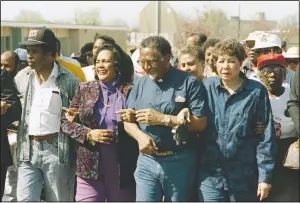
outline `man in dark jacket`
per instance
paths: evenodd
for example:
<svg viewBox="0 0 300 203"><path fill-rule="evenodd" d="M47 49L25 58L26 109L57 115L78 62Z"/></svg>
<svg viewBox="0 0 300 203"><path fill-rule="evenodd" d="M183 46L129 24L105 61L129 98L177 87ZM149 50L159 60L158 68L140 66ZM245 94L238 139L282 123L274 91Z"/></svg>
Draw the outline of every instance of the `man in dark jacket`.
<svg viewBox="0 0 300 203"><path fill-rule="evenodd" d="M12 160L9 143L8 142L7 130L7 126L13 122L19 120L21 115L21 104L19 99L17 95L17 92L13 83L13 79L6 70L1 69L1 125L1 173L0 198L1 200L3 195L4 189L5 179L8 166L12 165Z"/></svg>

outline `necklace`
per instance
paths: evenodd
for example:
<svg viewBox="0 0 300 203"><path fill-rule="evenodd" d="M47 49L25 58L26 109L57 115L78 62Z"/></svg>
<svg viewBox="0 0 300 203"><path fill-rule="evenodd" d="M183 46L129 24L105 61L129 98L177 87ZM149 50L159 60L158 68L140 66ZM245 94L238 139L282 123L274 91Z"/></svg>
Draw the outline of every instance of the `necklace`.
<svg viewBox="0 0 300 203"><path fill-rule="evenodd" d="M114 101L112 104L108 104L104 103L103 99L101 97L101 100L103 104L106 108L110 108L111 107L117 103L121 101L121 96L117 98L117 102L115 103Z"/></svg>

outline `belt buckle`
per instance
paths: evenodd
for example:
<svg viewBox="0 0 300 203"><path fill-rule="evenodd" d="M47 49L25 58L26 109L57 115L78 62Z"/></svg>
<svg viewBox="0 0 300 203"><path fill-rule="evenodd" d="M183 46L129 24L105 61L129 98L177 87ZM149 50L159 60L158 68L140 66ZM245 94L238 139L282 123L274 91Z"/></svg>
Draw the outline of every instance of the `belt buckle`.
<svg viewBox="0 0 300 203"><path fill-rule="evenodd" d="M161 156L167 156L172 155L175 153L172 151L167 151L163 152L158 152L154 155Z"/></svg>

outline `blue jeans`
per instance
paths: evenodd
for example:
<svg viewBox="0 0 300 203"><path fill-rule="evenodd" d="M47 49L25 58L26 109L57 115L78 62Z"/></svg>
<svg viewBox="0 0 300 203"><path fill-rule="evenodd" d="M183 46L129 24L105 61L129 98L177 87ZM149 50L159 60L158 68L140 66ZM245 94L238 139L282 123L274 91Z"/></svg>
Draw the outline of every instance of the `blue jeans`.
<svg viewBox="0 0 300 203"><path fill-rule="evenodd" d="M30 160L26 162L19 162L18 174L17 197L18 201L39 201L40 199L42 186L44 186L46 201L73 201L74 199L75 166L71 167L69 164L65 164L59 163L58 154L57 142L57 138L53 138L55 139L51 145L46 141L40 141L30 140L30 149L31 151Z"/></svg>
<svg viewBox="0 0 300 203"><path fill-rule="evenodd" d="M163 196L165 196L165 201L189 201L192 193L191 191L193 188L196 175L196 155L194 150L186 150L186 151L174 154L170 156L166 156L162 157L140 154L138 158L136 170L134 174L136 183L136 201L162 201Z"/></svg>
<svg viewBox="0 0 300 203"><path fill-rule="evenodd" d="M251 192L235 191L220 189L214 188L210 186L204 184L200 184L199 190L198 193L198 201L201 202L229 202L227 201L236 202L241 202L245 201L250 202L257 202L258 200L257 196L256 195L256 191Z"/></svg>

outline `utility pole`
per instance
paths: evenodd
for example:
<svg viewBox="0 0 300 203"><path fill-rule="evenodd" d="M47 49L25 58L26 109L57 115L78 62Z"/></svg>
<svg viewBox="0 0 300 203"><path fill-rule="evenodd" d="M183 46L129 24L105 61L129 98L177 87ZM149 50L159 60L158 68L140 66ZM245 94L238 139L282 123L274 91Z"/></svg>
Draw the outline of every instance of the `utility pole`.
<svg viewBox="0 0 300 203"><path fill-rule="evenodd" d="M156 1L156 34L158 37L161 31L161 1Z"/></svg>
<svg viewBox="0 0 300 203"><path fill-rule="evenodd" d="M238 3L238 41L240 41L240 3Z"/></svg>

